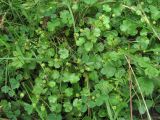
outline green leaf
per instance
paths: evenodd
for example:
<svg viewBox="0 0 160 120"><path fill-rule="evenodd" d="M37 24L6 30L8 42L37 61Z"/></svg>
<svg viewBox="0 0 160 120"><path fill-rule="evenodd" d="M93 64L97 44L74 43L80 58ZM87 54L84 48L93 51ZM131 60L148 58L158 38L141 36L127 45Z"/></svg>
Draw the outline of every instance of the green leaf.
<svg viewBox="0 0 160 120"><path fill-rule="evenodd" d="M81 120L92 120L92 118L88 116L86 116Z"/></svg>
<svg viewBox="0 0 160 120"><path fill-rule="evenodd" d="M121 68L117 69L117 70L115 74L116 78L123 78L121 77L125 76L126 71L125 70L124 68Z"/></svg>
<svg viewBox="0 0 160 120"><path fill-rule="evenodd" d="M8 93L10 97L13 97L15 95L15 91L14 91L11 89Z"/></svg>
<svg viewBox="0 0 160 120"><path fill-rule="evenodd" d="M5 85L6 86L1 87L1 91L4 93L8 93L10 91L10 87Z"/></svg>
<svg viewBox="0 0 160 120"><path fill-rule="evenodd" d="M147 0L147 2L151 4L153 1L154 0Z"/></svg>
<svg viewBox="0 0 160 120"><path fill-rule="evenodd" d="M65 112L71 112L72 108L72 106L70 102L64 102L63 107L65 108Z"/></svg>
<svg viewBox="0 0 160 120"><path fill-rule="evenodd" d="M50 22L48 22L47 27L49 31L55 31L58 26L60 26L60 23L58 19L56 19Z"/></svg>
<svg viewBox="0 0 160 120"><path fill-rule="evenodd" d="M29 114L27 115L31 115L31 114L33 110L33 106L27 103L24 103L24 107L25 111Z"/></svg>
<svg viewBox="0 0 160 120"><path fill-rule="evenodd" d="M112 106L115 106L119 104L121 98L118 94L116 95L117 94L113 94L109 96L109 101Z"/></svg>
<svg viewBox="0 0 160 120"><path fill-rule="evenodd" d="M89 101L88 104L88 105L90 108L94 108L96 105L97 104L93 101Z"/></svg>
<svg viewBox="0 0 160 120"><path fill-rule="evenodd" d="M82 105L81 112L85 113L87 110L87 105ZM88 120L87 118L86 120Z"/></svg>
<svg viewBox="0 0 160 120"><path fill-rule="evenodd" d="M40 95L43 91L43 89L42 85L35 85L33 89L33 93L36 95Z"/></svg>
<svg viewBox="0 0 160 120"><path fill-rule="evenodd" d="M149 44L149 39L148 38L143 36L140 36L136 38L137 43L133 45L135 46L134 47L137 49L141 49L143 50L147 49L147 48Z"/></svg>
<svg viewBox="0 0 160 120"><path fill-rule="evenodd" d="M62 63L59 59L58 61L54 61L54 67L56 68L60 68L62 64Z"/></svg>
<svg viewBox="0 0 160 120"><path fill-rule="evenodd" d="M50 109L51 111L56 113L60 113L62 109L62 104L57 103L55 104L54 105L53 103L49 105L51 106Z"/></svg>
<svg viewBox="0 0 160 120"><path fill-rule="evenodd" d="M53 57L55 53L55 52L54 48L50 48L47 50L47 54L49 57Z"/></svg>
<svg viewBox="0 0 160 120"><path fill-rule="evenodd" d="M93 34L95 37L99 37L101 32L102 31L98 28L94 28L93 33Z"/></svg>
<svg viewBox="0 0 160 120"><path fill-rule="evenodd" d="M155 106L156 112L160 113L160 106Z"/></svg>
<svg viewBox="0 0 160 120"><path fill-rule="evenodd" d="M106 12L110 12L111 11L111 7L108 5L103 5L103 10Z"/></svg>
<svg viewBox="0 0 160 120"><path fill-rule="evenodd" d="M82 106L82 100L77 98L75 100L74 98L73 105L73 106L77 108L79 110L81 110Z"/></svg>
<svg viewBox="0 0 160 120"><path fill-rule="evenodd" d="M145 106L142 101L137 101L138 107L138 111L139 109L140 114L145 114L146 110ZM149 109L153 106L153 101L149 100L145 100L148 110Z"/></svg>
<svg viewBox="0 0 160 120"><path fill-rule="evenodd" d="M86 96L90 96L90 90L86 87L85 86L81 92L81 95Z"/></svg>
<svg viewBox="0 0 160 120"><path fill-rule="evenodd" d="M70 82L72 83L76 83L80 80L79 76L73 73L72 73L70 77Z"/></svg>
<svg viewBox="0 0 160 120"><path fill-rule="evenodd" d="M44 91L43 84L43 80L42 79L38 77L35 81L36 83L34 87L33 86L33 91L32 91L35 95L39 95Z"/></svg>
<svg viewBox="0 0 160 120"><path fill-rule="evenodd" d="M76 39L76 45L78 46L82 46L85 42L85 38L84 37L80 37L77 41Z"/></svg>
<svg viewBox="0 0 160 120"><path fill-rule="evenodd" d="M100 117L104 117L108 115L107 114L106 110L102 109L100 109L98 113L99 118Z"/></svg>
<svg viewBox="0 0 160 120"><path fill-rule="evenodd" d="M158 76L160 72L155 68L151 66L147 67L145 70L145 74L148 75L149 78L153 78L158 77Z"/></svg>
<svg viewBox="0 0 160 120"><path fill-rule="evenodd" d="M141 36L147 36L148 32L148 30L146 29L142 29L140 33Z"/></svg>
<svg viewBox="0 0 160 120"><path fill-rule="evenodd" d="M58 96L53 95L51 96L50 97L49 95L48 100L50 103L51 104L56 102L58 98L56 97Z"/></svg>
<svg viewBox="0 0 160 120"><path fill-rule="evenodd" d="M121 31L128 34L133 36L137 34L138 30L137 32L137 25L133 22L129 20L123 20L123 24L121 25L120 26Z"/></svg>
<svg viewBox="0 0 160 120"><path fill-rule="evenodd" d="M51 77L54 79L58 79L60 76L59 72L57 70L53 70L52 73Z"/></svg>
<svg viewBox="0 0 160 120"><path fill-rule="evenodd" d="M97 84L96 84L95 88L101 91L102 94L106 95L112 91L113 89L113 85L108 82L109 81L103 81L105 80L101 81Z"/></svg>
<svg viewBox="0 0 160 120"><path fill-rule="evenodd" d="M14 89L15 89L19 88L20 84L18 80L13 78L9 80L10 84L11 84L11 88Z"/></svg>
<svg viewBox="0 0 160 120"><path fill-rule="evenodd" d="M101 70L101 72L103 75L107 75L105 76L109 78L112 77L113 77L116 72L116 69L113 65L109 64L105 64Z"/></svg>
<svg viewBox="0 0 160 120"><path fill-rule="evenodd" d="M20 47L17 45L16 47L16 51L13 51L13 55L17 58L13 59L13 60L11 64L11 66L15 67L16 68L22 68L24 64L25 63L23 57L24 59L23 54Z"/></svg>
<svg viewBox="0 0 160 120"><path fill-rule="evenodd" d="M104 102L104 100L103 99L99 99L102 97L98 98L95 100L97 106L101 106Z"/></svg>
<svg viewBox="0 0 160 120"><path fill-rule="evenodd" d="M66 88L68 89L64 89L66 90L64 91L66 96L70 97L71 96L73 95L73 88Z"/></svg>
<svg viewBox="0 0 160 120"><path fill-rule="evenodd" d="M78 75L74 73L65 72L63 75L62 80L65 82L69 82L73 84L73 83L77 83L80 79L79 75Z"/></svg>
<svg viewBox="0 0 160 120"><path fill-rule="evenodd" d="M96 48L98 52L102 52L104 49L104 44L101 42L97 44L95 50Z"/></svg>
<svg viewBox="0 0 160 120"><path fill-rule="evenodd" d="M91 42L86 42L84 45L84 47L87 52L91 51L91 50L93 47L93 43Z"/></svg>
<svg viewBox="0 0 160 120"><path fill-rule="evenodd" d="M62 120L62 116L59 114L51 113L47 116L47 120Z"/></svg>
<svg viewBox="0 0 160 120"><path fill-rule="evenodd" d="M69 51L67 49L63 48L61 48L58 53L60 54L60 58L65 59L69 57Z"/></svg>
<svg viewBox="0 0 160 120"><path fill-rule="evenodd" d="M85 36L89 39L91 36L91 32L89 28L84 28L84 31L82 28L81 35L84 36Z"/></svg>
<svg viewBox="0 0 160 120"><path fill-rule="evenodd" d="M144 93L146 95L151 95L154 89L154 85L152 80L142 77L140 77L139 79L138 77L138 82L140 86L142 93Z"/></svg>
<svg viewBox="0 0 160 120"><path fill-rule="evenodd" d="M138 108L140 114L144 114L146 111L146 109L144 105L140 105Z"/></svg>
<svg viewBox="0 0 160 120"><path fill-rule="evenodd" d="M109 22L110 24L110 18L107 16L103 16L102 18L104 26L107 28L105 29L109 29L110 27Z"/></svg>
<svg viewBox="0 0 160 120"><path fill-rule="evenodd" d="M81 0L86 4L91 5L97 2L97 0Z"/></svg>
<svg viewBox="0 0 160 120"><path fill-rule="evenodd" d="M51 87L52 88L56 86L56 82L52 81L51 80L48 84L50 88Z"/></svg>
<svg viewBox="0 0 160 120"><path fill-rule="evenodd" d="M114 6L113 9L113 14L116 16L120 16L122 12L123 8L122 9L122 5L116 5L118 6Z"/></svg>
<svg viewBox="0 0 160 120"><path fill-rule="evenodd" d="M68 10L64 10L60 12L60 17L62 21L62 23L66 24L67 26L71 26L73 23L71 15L69 11Z"/></svg>
<svg viewBox="0 0 160 120"><path fill-rule="evenodd" d="M98 81L99 76L98 75L97 71L93 71L89 74L89 78L94 81Z"/></svg>
<svg viewBox="0 0 160 120"><path fill-rule="evenodd" d="M152 19L157 20L160 18L160 10L155 6L151 5L149 6L150 10Z"/></svg>
<svg viewBox="0 0 160 120"><path fill-rule="evenodd" d="M3 45L7 48L11 47L10 46L7 42L7 38L9 37L4 36L0 36L0 41L1 45Z"/></svg>

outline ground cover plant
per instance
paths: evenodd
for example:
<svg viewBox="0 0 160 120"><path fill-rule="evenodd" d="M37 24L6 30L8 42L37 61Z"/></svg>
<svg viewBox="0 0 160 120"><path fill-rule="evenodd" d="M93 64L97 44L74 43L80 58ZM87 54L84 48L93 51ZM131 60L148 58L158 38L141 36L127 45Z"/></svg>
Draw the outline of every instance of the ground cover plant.
<svg viewBox="0 0 160 120"><path fill-rule="evenodd" d="M79 120L146 120L160 120L160 26L160 0L0 0L0 90L0 118L3 120Z"/></svg>

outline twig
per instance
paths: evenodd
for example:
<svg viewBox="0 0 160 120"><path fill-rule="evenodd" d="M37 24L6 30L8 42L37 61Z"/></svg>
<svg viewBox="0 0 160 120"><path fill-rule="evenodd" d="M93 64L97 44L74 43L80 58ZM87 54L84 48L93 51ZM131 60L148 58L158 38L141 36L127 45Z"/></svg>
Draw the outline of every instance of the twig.
<svg viewBox="0 0 160 120"><path fill-rule="evenodd" d="M129 61L128 68L128 74L129 86L130 100L130 120L133 120L133 112L132 99L132 77L131 70L129 65L130 63L130 59L128 57L128 63Z"/></svg>
<svg viewBox="0 0 160 120"><path fill-rule="evenodd" d="M87 88L89 91L90 92L89 80L87 74L84 74L85 79ZM88 116L91 116L91 110L88 105L88 101L90 100L90 94L87 101Z"/></svg>
<svg viewBox="0 0 160 120"><path fill-rule="evenodd" d="M146 103L142 92L141 88L139 84L136 76L134 70L133 70L131 65L126 55L125 57L127 62L133 75L137 85L140 92L140 94L142 98L142 100L144 104L147 114L149 120L152 120L150 114Z"/></svg>
<svg viewBox="0 0 160 120"><path fill-rule="evenodd" d="M2 17L1 16L0 23L0 28L3 28L4 20L6 16L7 12L6 11Z"/></svg>

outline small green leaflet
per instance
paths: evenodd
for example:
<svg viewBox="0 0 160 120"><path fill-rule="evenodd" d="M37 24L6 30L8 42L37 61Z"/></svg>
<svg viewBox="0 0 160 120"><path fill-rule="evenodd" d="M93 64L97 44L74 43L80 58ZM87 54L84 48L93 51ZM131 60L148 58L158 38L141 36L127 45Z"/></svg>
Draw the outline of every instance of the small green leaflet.
<svg viewBox="0 0 160 120"><path fill-rule="evenodd" d="M153 78L158 77L158 76L160 72L160 71L159 71L155 68L151 66L147 67L145 70L145 74L148 75L149 78Z"/></svg>
<svg viewBox="0 0 160 120"><path fill-rule="evenodd" d="M97 0L82 0L83 2L89 5L91 5L97 2Z"/></svg>
<svg viewBox="0 0 160 120"><path fill-rule="evenodd" d="M58 79L60 76L60 75L59 71L55 70L53 70L52 73L51 77L54 79Z"/></svg>
<svg viewBox="0 0 160 120"><path fill-rule="evenodd" d="M103 75L107 75L105 76L109 78L112 77L113 77L116 72L116 69L113 65L109 64L105 64L101 70L101 72Z"/></svg>
<svg viewBox="0 0 160 120"><path fill-rule="evenodd" d="M59 104L55 103L57 104L50 104L51 108L50 106L50 110L55 112L58 113L61 111L62 107L62 105L58 103ZM55 115L55 117L56 117L56 116Z"/></svg>
<svg viewBox="0 0 160 120"><path fill-rule="evenodd" d="M69 57L69 51L65 48L61 48L58 53L60 54L60 58L65 59Z"/></svg>
<svg viewBox="0 0 160 120"><path fill-rule="evenodd" d="M142 77L140 77L139 79L138 77L138 81L142 92L143 93L146 95L151 95L154 89L154 85L152 80Z"/></svg>
<svg viewBox="0 0 160 120"><path fill-rule="evenodd" d="M143 36L140 36L136 38L137 43L133 46L137 49L142 49L143 50L147 49L147 48L149 44L149 39L148 38Z"/></svg>
<svg viewBox="0 0 160 120"><path fill-rule="evenodd" d="M106 117L107 113L106 110L104 110L100 109L98 113L99 116L102 117Z"/></svg>
<svg viewBox="0 0 160 120"><path fill-rule="evenodd" d="M60 26L60 24L59 19L54 19L56 20L52 20L51 22L48 22L47 27L49 31L55 31L56 27Z"/></svg>
<svg viewBox="0 0 160 120"><path fill-rule="evenodd" d="M111 11L111 7L108 5L103 5L103 10L106 12L110 12Z"/></svg>
<svg viewBox="0 0 160 120"><path fill-rule="evenodd" d="M73 88L67 88L67 90L66 88L64 92L65 94L65 95L70 97L71 96L73 95Z"/></svg>
<svg viewBox="0 0 160 120"><path fill-rule="evenodd" d="M103 93L105 95L106 95L110 92L111 92L113 88L112 84L111 84L107 81L103 81L105 80L101 81L97 84L96 84L95 88L100 90L102 94Z"/></svg>
<svg viewBox="0 0 160 120"><path fill-rule="evenodd" d="M6 86L1 87L1 91L4 93L8 93L11 89L10 87L5 85Z"/></svg>
<svg viewBox="0 0 160 120"><path fill-rule="evenodd" d="M64 73L63 74L62 80L65 82L69 82L73 84L73 83L77 83L80 79L79 75L78 75L74 73L73 73L66 72Z"/></svg>
<svg viewBox="0 0 160 120"><path fill-rule="evenodd" d="M102 31L98 28L94 28L93 33L93 34L95 37L99 37L101 32Z"/></svg>
<svg viewBox="0 0 160 120"><path fill-rule="evenodd" d="M47 120L62 120L62 116L59 114L51 113L47 116Z"/></svg>
<svg viewBox="0 0 160 120"><path fill-rule="evenodd" d="M85 96L90 96L90 90L86 87L84 87L81 92L82 95Z"/></svg>
<svg viewBox="0 0 160 120"><path fill-rule="evenodd" d="M96 102L90 100L88 104L88 105L90 108L94 108L96 106Z"/></svg>
<svg viewBox="0 0 160 120"><path fill-rule="evenodd" d="M107 16L103 16L103 23L107 30L108 29L110 28L109 22L110 24L110 18Z"/></svg>
<svg viewBox="0 0 160 120"><path fill-rule="evenodd" d="M51 80L48 84L48 86L52 88L56 86L56 82L52 81Z"/></svg>
<svg viewBox="0 0 160 120"><path fill-rule="evenodd" d="M151 5L149 6L150 10L152 19L157 20L160 18L160 10L155 6Z"/></svg>
<svg viewBox="0 0 160 120"><path fill-rule="evenodd" d="M7 43L7 39L6 36L0 36L0 41L1 45L3 45L8 48L11 46Z"/></svg>
<svg viewBox="0 0 160 120"><path fill-rule="evenodd" d="M140 113L141 114L145 114L146 110L145 106L142 101L137 100L136 103L138 107L138 109ZM147 108L150 109L153 105L154 104L152 100L145 100L146 102Z"/></svg>
<svg viewBox="0 0 160 120"><path fill-rule="evenodd" d="M85 50L88 52L93 48L93 43L91 42L86 42L84 45Z"/></svg>
<svg viewBox="0 0 160 120"><path fill-rule="evenodd" d="M15 89L19 88L20 84L19 85L19 80L13 78L9 80L11 85L12 90L13 89Z"/></svg>
<svg viewBox="0 0 160 120"><path fill-rule="evenodd" d="M73 108L70 102L64 102L63 107L65 108L65 112L70 112L72 109Z"/></svg>
<svg viewBox="0 0 160 120"><path fill-rule="evenodd" d="M104 49L104 45L101 41L100 43L98 43L96 48L94 48L98 50L96 51L102 52Z"/></svg>
<svg viewBox="0 0 160 120"><path fill-rule="evenodd" d="M71 15L69 11L68 10L64 10L60 12L60 17L62 21L62 23L67 24L65 25L71 26L73 23Z"/></svg>
<svg viewBox="0 0 160 120"><path fill-rule="evenodd" d="M58 98L56 97L58 96L53 95L51 96L50 97L49 95L48 100L50 103L51 104L56 102Z"/></svg>
<svg viewBox="0 0 160 120"><path fill-rule="evenodd" d="M123 20L123 23L120 27L121 31L133 36L137 34L137 32L138 32L136 28L137 28L137 25L135 23L130 20Z"/></svg>
<svg viewBox="0 0 160 120"><path fill-rule="evenodd" d="M82 100L77 98L75 98L73 102L73 106L77 108L79 110L83 109L82 108Z"/></svg>
<svg viewBox="0 0 160 120"><path fill-rule="evenodd" d="M24 108L26 112L30 115L31 114L33 110L33 106L27 103L24 103Z"/></svg>
<svg viewBox="0 0 160 120"><path fill-rule="evenodd" d="M82 46L85 42L85 38L84 37L80 37L77 41L76 39L76 45L78 46Z"/></svg>

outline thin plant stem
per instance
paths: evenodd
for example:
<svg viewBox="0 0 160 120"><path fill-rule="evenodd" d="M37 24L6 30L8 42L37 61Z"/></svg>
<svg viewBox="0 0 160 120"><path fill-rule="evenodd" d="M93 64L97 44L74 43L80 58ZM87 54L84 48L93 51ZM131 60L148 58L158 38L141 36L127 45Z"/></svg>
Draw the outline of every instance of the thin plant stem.
<svg viewBox="0 0 160 120"><path fill-rule="evenodd" d="M142 98L142 100L145 106L146 112L147 112L148 120L152 120L147 106L146 102L144 98L144 96L142 92L141 88L138 82L138 80L132 67L126 55L125 58L128 64L133 75L137 85L140 92L140 94Z"/></svg>
<svg viewBox="0 0 160 120"><path fill-rule="evenodd" d="M76 32L76 25L74 17L72 10L70 6L70 1L69 3L68 1L67 6L71 15L73 24L74 32L74 39L76 40L75 34Z"/></svg>

